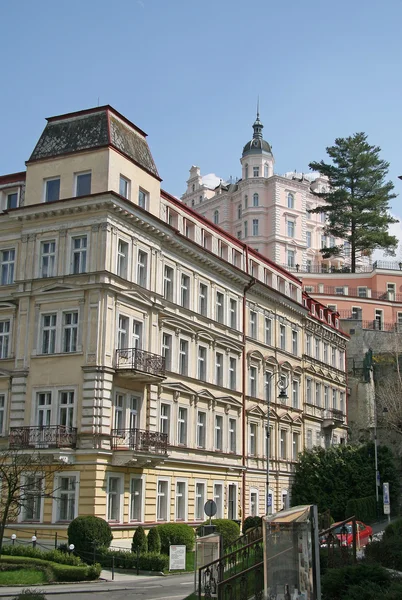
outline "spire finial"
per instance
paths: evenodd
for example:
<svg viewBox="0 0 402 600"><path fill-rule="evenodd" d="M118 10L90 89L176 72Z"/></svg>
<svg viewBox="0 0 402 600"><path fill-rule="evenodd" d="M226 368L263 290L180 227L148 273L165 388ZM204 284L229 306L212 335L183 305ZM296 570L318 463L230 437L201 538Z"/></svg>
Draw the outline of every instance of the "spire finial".
<svg viewBox="0 0 402 600"><path fill-rule="evenodd" d="M259 119L259 96L258 94L257 101L257 119Z"/></svg>

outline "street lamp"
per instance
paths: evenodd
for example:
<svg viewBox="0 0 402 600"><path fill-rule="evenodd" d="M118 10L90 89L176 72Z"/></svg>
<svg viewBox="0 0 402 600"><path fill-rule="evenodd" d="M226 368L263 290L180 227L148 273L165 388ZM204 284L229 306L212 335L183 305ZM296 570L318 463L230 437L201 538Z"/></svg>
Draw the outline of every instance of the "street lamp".
<svg viewBox="0 0 402 600"><path fill-rule="evenodd" d="M37 540L37 536L35 535L33 535L31 539L33 547L34 549L36 546Z"/></svg>
<svg viewBox="0 0 402 600"><path fill-rule="evenodd" d="M270 404L271 400L270 395L270 387L273 376L278 376L277 386L279 390L278 400L282 402L288 398L286 391L288 387L289 383L288 377L281 375L280 371L270 373L266 372L266 391L267 413L267 423L266 446L266 515L268 515L270 506L272 506L272 501L269 492L269 484L270 472L269 463L270 457L269 453L270 447Z"/></svg>
<svg viewBox="0 0 402 600"><path fill-rule="evenodd" d="M374 442L375 464L375 476L376 504L377 514L379 510L379 497L380 475L378 469L378 449L377 426L377 412L376 401L374 397ZM388 408L384 406L382 410L383 414L388 413Z"/></svg>
<svg viewBox="0 0 402 600"><path fill-rule="evenodd" d="M11 536L12 544L13 546L15 543L15 541L17 537L15 533L14 532Z"/></svg>
<svg viewBox="0 0 402 600"><path fill-rule="evenodd" d="M73 553L75 548L75 546L72 542L71 544L69 544L68 548L70 553Z"/></svg>

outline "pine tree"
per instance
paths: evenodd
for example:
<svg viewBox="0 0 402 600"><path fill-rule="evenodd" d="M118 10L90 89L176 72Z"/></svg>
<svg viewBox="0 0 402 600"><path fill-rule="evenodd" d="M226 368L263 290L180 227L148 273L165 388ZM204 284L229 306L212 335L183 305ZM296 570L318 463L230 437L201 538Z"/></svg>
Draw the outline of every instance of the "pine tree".
<svg viewBox="0 0 402 600"><path fill-rule="evenodd" d="M315 195L325 200L325 204L309 211L313 213L325 213L327 218L324 230L325 235L339 238L350 245L351 271L356 272L357 261L360 256L369 254L376 249L382 249L394 256L399 240L388 233L388 225L399 221L389 215L389 202L397 196L392 192L394 187L392 181L384 182L389 168L389 163L381 159L379 155L381 150L378 146L372 146L368 143L366 133L357 133L346 138L337 138L334 145L325 149L333 163L311 162L309 166L313 170L328 178L329 187L327 192L320 192ZM322 248L321 252L325 258L342 255L344 243L330 247Z"/></svg>

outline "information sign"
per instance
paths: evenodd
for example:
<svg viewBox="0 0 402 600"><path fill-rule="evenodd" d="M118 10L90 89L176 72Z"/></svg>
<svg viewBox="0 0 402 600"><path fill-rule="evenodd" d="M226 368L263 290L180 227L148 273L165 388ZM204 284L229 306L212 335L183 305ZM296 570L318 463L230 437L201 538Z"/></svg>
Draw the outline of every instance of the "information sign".
<svg viewBox="0 0 402 600"><path fill-rule="evenodd" d="M169 571L176 570L185 570L186 566L186 545L170 545L169 550Z"/></svg>

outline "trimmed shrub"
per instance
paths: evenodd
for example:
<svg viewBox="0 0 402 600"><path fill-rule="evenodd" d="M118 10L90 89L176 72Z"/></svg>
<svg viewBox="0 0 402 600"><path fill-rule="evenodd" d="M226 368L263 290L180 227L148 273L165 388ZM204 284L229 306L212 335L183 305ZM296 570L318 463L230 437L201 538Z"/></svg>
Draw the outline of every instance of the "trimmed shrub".
<svg viewBox="0 0 402 600"><path fill-rule="evenodd" d="M86 562L93 562L93 553L94 547L109 547L113 537L110 525L104 520L98 517L92 516L84 516L75 518L69 525L67 531L69 544L73 543L75 546L75 552Z"/></svg>
<svg viewBox="0 0 402 600"><path fill-rule="evenodd" d="M3 546L2 551L2 556L15 556L36 558L62 564L77 566L83 566L84 564L82 560L77 556L57 550L48 550L50 551L42 550L26 545L17 545L11 545Z"/></svg>
<svg viewBox="0 0 402 600"><path fill-rule="evenodd" d="M99 577L101 570L101 564L76 566L72 565L64 565L36 558L12 556L1 556L2 563L7 563L21 566L23 568L32 568L32 566L38 566L46 569L46 571L49 575L49 579L52 580L61 582L80 581L97 579Z"/></svg>
<svg viewBox="0 0 402 600"><path fill-rule="evenodd" d="M97 558L102 567L111 568L112 562L112 557L114 557L114 562L115 568L128 569L133 569L137 568L137 557L136 553L126 551L102 549L97 554ZM162 571L168 567L169 560L168 556L149 552L138 557L138 569L145 571Z"/></svg>
<svg viewBox="0 0 402 600"><path fill-rule="evenodd" d="M365 558L367 562L379 564L385 567L399 571L402 571L402 537L398 536L390 537L385 537L380 541L375 541L365 547Z"/></svg>
<svg viewBox="0 0 402 600"><path fill-rule="evenodd" d="M161 554L169 555L169 545L185 545L187 551L192 551L194 547L195 535L193 528L185 524L171 524L167 523L167 524L158 525L156 528L159 534L161 543Z"/></svg>
<svg viewBox="0 0 402 600"><path fill-rule="evenodd" d="M216 527L216 531L222 536L222 541L224 548L234 543L240 535L240 526L234 521L230 519L212 519L212 524ZM209 520L204 523L209 525Z"/></svg>
<svg viewBox="0 0 402 600"><path fill-rule="evenodd" d="M259 527L262 525L262 518L258 516L248 516L244 521L242 529L242 530L243 535L245 533L249 530L254 528Z"/></svg>
<svg viewBox="0 0 402 600"><path fill-rule="evenodd" d="M388 588L391 581L391 575L382 567L378 565L370 565L360 564L356 566L348 566L341 568L334 568L328 569L322 579L322 594L325 600L343 600L346 596L345 591L352 586L360 586L367 583L375 584L383 588Z"/></svg>
<svg viewBox="0 0 402 600"><path fill-rule="evenodd" d="M148 534L147 540L148 544L148 551L151 553L156 553L160 554L161 550L161 541L159 533L157 527L152 527L154 528L151 528Z"/></svg>
<svg viewBox="0 0 402 600"><path fill-rule="evenodd" d="M46 600L46 597L43 591L38 589L30 589L26 588L28 589L23 589L19 594L12 599L13 600Z"/></svg>
<svg viewBox="0 0 402 600"><path fill-rule="evenodd" d="M345 511L345 518L347 518L354 515L357 519L367 523L374 521L377 517L377 504L375 496L368 496L361 498L356 498L348 500Z"/></svg>
<svg viewBox="0 0 402 600"><path fill-rule="evenodd" d="M384 538L386 538L397 537L402 538L402 518L400 518L391 523L387 526L384 531Z"/></svg>
<svg viewBox="0 0 402 600"><path fill-rule="evenodd" d="M142 526L138 526L134 533L132 541L131 550L133 552L137 552L138 549L140 554L143 554L147 552L148 546L147 537L144 529Z"/></svg>

